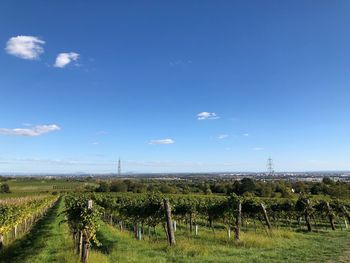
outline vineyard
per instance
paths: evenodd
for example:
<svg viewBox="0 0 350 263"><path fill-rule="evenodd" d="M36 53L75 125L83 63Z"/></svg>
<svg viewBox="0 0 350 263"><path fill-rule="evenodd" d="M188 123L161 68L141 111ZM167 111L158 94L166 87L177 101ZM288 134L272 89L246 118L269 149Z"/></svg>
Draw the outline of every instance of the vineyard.
<svg viewBox="0 0 350 263"><path fill-rule="evenodd" d="M19 198L13 198L2 200L0 200L0 250L4 245L4 243L9 243L25 233L26 233L37 220L44 215L47 210L53 205L57 198L50 196L41 196L37 197L33 197Z"/></svg>
<svg viewBox="0 0 350 263"><path fill-rule="evenodd" d="M55 195L43 195L2 199L0 203L0 237L1 243L0 262L51 262L56 260L63 262L187 262L226 262L234 259L238 262L264 262L263 257L273 262L313 262L313 257L324 257L325 262L338 255L347 263L348 257L341 257L349 248L349 241L350 203L346 201L326 198L311 198L302 194L297 198L266 198L244 197L233 194L229 196L201 195L174 195L119 193L72 193L59 196ZM36 244L37 239L46 238L45 244ZM37 247L39 253L38 257L31 251ZM17 247L20 251L14 252Z"/></svg>

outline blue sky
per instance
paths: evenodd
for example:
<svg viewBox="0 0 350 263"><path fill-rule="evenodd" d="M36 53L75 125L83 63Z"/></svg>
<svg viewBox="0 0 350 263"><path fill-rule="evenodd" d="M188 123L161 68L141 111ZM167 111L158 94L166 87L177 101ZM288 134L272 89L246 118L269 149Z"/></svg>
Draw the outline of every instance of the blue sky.
<svg viewBox="0 0 350 263"><path fill-rule="evenodd" d="M148 172L265 171L267 158L272 157L277 171L331 170L350 170L349 118L350 114L350 1L33 1L3 0L0 5L0 172L87 172L96 173L115 172L118 156L122 159L123 171Z"/></svg>

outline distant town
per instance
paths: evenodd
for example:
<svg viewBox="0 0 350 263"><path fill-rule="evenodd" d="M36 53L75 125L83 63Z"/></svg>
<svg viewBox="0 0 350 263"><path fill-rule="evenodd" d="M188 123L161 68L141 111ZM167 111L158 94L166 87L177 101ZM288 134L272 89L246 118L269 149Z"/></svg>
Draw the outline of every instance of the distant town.
<svg viewBox="0 0 350 263"><path fill-rule="evenodd" d="M139 179L176 180L193 180L197 179L218 180L240 180L243 178L251 178L256 180L269 181L278 180L320 182L325 177L330 177L333 181L350 182L350 171L315 171L313 172L274 172L273 174L265 172L224 172L202 173L124 173L120 174L116 173L98 173L94 174L90 173L49 173L51 174L43 173L30 173L26 174L22 173L0 173L0 177L32 177L50 179L71 178L78 179L80 178L85 180L88 177L96 179L134 179L141 178Z"/></svg>

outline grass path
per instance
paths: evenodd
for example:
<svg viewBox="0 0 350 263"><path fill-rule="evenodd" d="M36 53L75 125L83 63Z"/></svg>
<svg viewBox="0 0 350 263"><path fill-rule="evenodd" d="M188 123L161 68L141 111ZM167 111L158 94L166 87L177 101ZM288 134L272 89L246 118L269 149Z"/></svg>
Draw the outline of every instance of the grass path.
<svg viewBox="0 0 350 263"><path fill-rule="evenodd" d="M328 263L349 263L350 261L350 237L348 240L347 238L346 244L345 242L346 246L345 251L337 260L333 260L333 259L327 262Z"/></svg>
<svg viewBox="0 0 350 263"><path fill-rule="evenodd" d="M166 254L167 247L166 242L157 242L157 247L151 246L149 241L138 241L131 237L131 233L126 231L122 232L111 226L101 221L101 226L97 236L102 245L95 253L99 253L102 260L104 256L103 261L95 261L98 262L111 262L115 263L124 262L128 263L131 262L150 262L154 263L163 262L173 262L167 260L167 252ZM95 263L93 260L91 263Z"/></svg>
<svg viewBox="0 0 350 263"><path fill-rule="evenodd" d="M64 215L60 214L63 210L63 200L61 199L53 206L43 218L39 220L29 233L21 239L16 241L6 249L2 255L0 255L0 262L17 263L36 263L51 262L74 263L79 262L78 258L74 253L73 243L69 234L69 230L67 224L59 224L64 219Z"/></svg>
<svg viewBox="0 0 350 263"><path fill-rule="evenodd" d="M339 262L350 262L346 251L349 249L349 244L350 232L340 231L321 233L299 233L277 232L273 238L266 237L260 233L246 233L242 235L242 242L240 246L237 246L232 243L228 243L224 232L218 233L214 238L210 231L206 232L202 231L198 238L190 238L184 233L178 233L177 238L177 244L175 248L170 248L166 245L166 241L162 239L158 241L154 240L150 242L147 237L145 241L137 241L127 232L122 233L118 230L102 222L98 237L102 243L102 247L94 251L95 255L99 255L99 260L95 261L91 259L91 263L116 262L138 262L142 263L183 262L193 263L206 262L253 262L257 263L274 262L274 263L281 262L299 263L327 262L331 259L330 263Z"/></svg>

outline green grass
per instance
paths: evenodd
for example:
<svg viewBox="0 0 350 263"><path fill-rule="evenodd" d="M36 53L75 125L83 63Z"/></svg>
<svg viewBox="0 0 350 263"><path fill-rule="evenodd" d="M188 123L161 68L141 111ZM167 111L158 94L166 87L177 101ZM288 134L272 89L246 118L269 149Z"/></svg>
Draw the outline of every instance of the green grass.
<svg viewBox="0 0 350 263"><path fill-rule="evenodd" d="M232 241L228 242L225 231L216 231L214 235L210 230L200 229L199 237L192 237L185 231L180 231L176 232L177 244L174 248L167 247L165 238L163 234L158 237L158 240L145 238L143 241L136 241L129 232L122 232L102 222L98 237L103 244L101 248L95 249L95 255L99 255L99 260L89 262L143 262L147 263L176 262L189 262L193 263L206 262L300 262L326 262L332 259L336 262L349 247L350 232L342 231L315 233L297 233L284 230L276 230L268 236L263 231L242 233L241 242L237 243ZM342 262L347 262L350 258L346 257ZM159 226L158 233L162 232Z"/></svg>
<svg viewBox="0 0 350 263"><path fill-rule="evenodd" d="M74 254L73 243L70 236L67 224L59 224L63 219L63 214L59 215L63 208L63 202L61 199L42 219L38 221L32 230L23 238L14 242L8 247L6 247L4 253L0 255L0 262L23 263L62 262L79 262L78 257Z"/></svg>

